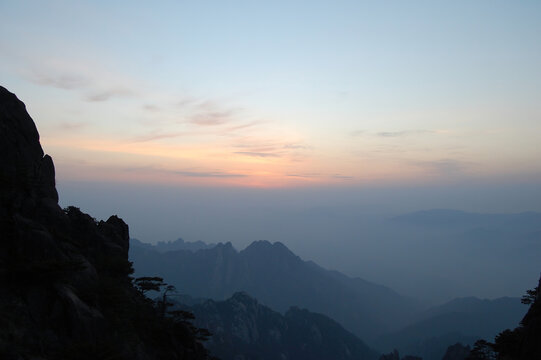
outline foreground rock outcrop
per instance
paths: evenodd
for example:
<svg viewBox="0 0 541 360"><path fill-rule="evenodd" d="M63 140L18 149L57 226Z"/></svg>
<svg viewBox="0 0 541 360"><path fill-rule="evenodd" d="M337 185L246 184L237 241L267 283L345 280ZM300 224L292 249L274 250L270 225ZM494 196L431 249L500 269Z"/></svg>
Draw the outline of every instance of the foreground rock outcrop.
<svg viewBox="0 0 541 360"><path fill-rule="evenodd" d="M118 216L112 216L106 221L98 221L73 206L62 210L58 204L53 161L50 156L44 154L39 142L39 134L33 121L26 111L24 104L5 88L0 87L0 335L0 359L208 359L207 353L190 327L160 316L148 300L131 283L132 266L128 259L129 237L128 227Z"/></svg>

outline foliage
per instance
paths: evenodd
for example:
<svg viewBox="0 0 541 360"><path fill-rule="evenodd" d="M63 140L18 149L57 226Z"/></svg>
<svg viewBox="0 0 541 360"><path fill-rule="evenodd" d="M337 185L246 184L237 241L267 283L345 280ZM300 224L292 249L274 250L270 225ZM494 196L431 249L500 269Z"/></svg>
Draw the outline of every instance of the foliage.
<svg viewBox="0 0 541 360"><path fill-rule="evenodd" d="M501 354L520 354L520 346L522 333L522 329L520 327L514 330L507 329L497 335L495 339L494 350Z"/></svg>
<svg viewBox="0 0 541 360"><path fill-rule="evenodd" d="M143 296L149 291L163 291L160 299L153 302L154 308L162 320L168 322L173 322L169 326L176 331L187 332L200 341L206 341L213 335L206 329L196 327L191 323L195 318L194 314L188 311L180 310L167 311L168 307L174 305L168 301L168 296L177 291L173 285L166 284L161 277L140 277L133 280L133 285Z"/></svg>
<svg viewBox="0 0 541 360"><path fill-rule="evenodd" d="M476 341L467 359L468 360L497 360L497 354L494 349L494 344L490 343L485 340L481 339L481 340Z"/></svg>
<svg viewBox="0 0 541 360"><path fill-rule="evenodd" d="M155 291L159 292L164 285L167 285L163 282L163 278L159 277L139 277L133 280L133 284L137 290L144 294L149 291Z"/></svg>
<svg viewBox="0 0 541 360"><path fill-rule="evenodd" d="M528 305L532 304L535 300L539 289L538 288L538 287L533 288L535 289L527 290L525 295L523 297L522 295L521 301L522 303Z"/></svg>

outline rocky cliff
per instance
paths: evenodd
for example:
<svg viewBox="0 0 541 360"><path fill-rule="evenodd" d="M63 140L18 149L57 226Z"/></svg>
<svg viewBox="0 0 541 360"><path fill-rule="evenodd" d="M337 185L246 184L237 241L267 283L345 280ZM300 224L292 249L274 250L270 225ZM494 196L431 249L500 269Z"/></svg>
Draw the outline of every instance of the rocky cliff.
<svg viewBox="0 0 541 360"><path fill-rule="evenodd" d="M98 221L74 207L61 209L58 204L53 161L50 156L44 154L39 142L39 134L23 103L4 88L0 86L0 283L0 359L207 359L206 352L188 327L159 316L148 300L132 286L130 275L133 271L128 259L129 237L128 227L118 216L112 216L106 221Z"/></svg>

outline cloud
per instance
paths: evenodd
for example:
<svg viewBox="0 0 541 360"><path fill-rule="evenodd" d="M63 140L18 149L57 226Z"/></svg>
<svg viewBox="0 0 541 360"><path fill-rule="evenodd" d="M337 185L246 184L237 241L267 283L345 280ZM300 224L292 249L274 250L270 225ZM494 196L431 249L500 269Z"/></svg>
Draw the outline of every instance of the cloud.
<svg viewBox="0 0 541 360"><path fill-rule="evenodd" d="M232 120L233 110L227 110L225 111L205 112L193 115L190 120L190 123L203 126L213 126L220 125L228 123Z"/></svg>
<svg viewBox="0 0 541 360"><path fill-rule="evenodd" d="M146 104L141 107L146 111L152 112L156 112L160 111L160 107L156 106L158 105L148 104Z"/></svg>
<svg viewBox="0 0 541 360"><path fill-rule="evenodd" d="M235 148L242 149L234 152L235 154L253 157L268 158L272 158L287 157L291 159L302 157L303 150L309 149L309 146L304 145L303 143L275 141L271 139L244 138L240 139L240 143L232 145Z"/></svg>
<svg viewBox="0 0 541 360"><path fill-rule="evenodd" d="M259 121L254 121L252 122L246 123L233 126L226 128L226 132L231 132L244 129L253 127L261 124L263 122Z"/></svg>
<svg viewBox="0 0 541 360"><path fill-rule="evenodd" d="M156 140L179 137L189 135L188 133L180 132L173 132L171 133L157 133L139 136L132 139L133 142L146 142Z"/></svg>
<svg viewBox="0 0 541 360"><path fill-rule="evenodd" d="M398 131L396 132L380 132L376 133L376 136L381 137L399 137L408 134L408 132L406 131Z"/></svg>
<svg viewBox="0 0 541 360"><path fill-rule="evenodd" d="M280 157L281 155L274 153L258 152L244 151L241 151L237 152L233 152L236 154L254 157L259 157L263 158L272 157Z"/></svg>
<svg viewBox="0 0 541 360"><path fill-rule="evenodd" d="M337 174L332 175L332 177L336 179L347 180L351 180L355 178L351 176L349 176Z"/></svg>
<svg viewBox="0 0 541 360"><path fill-rule="evenodd" d="M238 108L227 108L214 101L206 100L192 105L190 111L189 122L196 125L203 126L216 126L234 122L238 116L239 110ZM186 106L191 106L188 102Z"/></svg>
<svg viewBox="0 0 541 360"><path fill-rule="evenodd" d="M303 145L299 144L295 144L289 143L291 144L286 144L282 147L285 149L308 149L308 146Z"/></svg>
<svg viewBox="0 0 541 360"><path fill-rule="evenodd" d="M307 178L311 178L320 177L321 175L317 173L309 173L307 174L286 174L286 176L291 177Z"/></svg>
<svg viewBox="0 0 541 360"><path fill-rule="evenodd" d="M134 92L128 89L124 89L120 88L118 89L112 89L104 91L99 91L87 96L86 100L93 102L99 102L106 101L114 97L130 97L134 95Z"/></svg>
<svg viewBox="0 0 541 360"><path fill-rule="evenodd" d="M363 130L359 130L349 133L354 137L366 135L364 136L372 136L384 138L393 138L406 136L426 134L436 133L435 131L429 130L413 130L391 131L369 132Z"/></svg>
<svg viewBox="0 0 541 360"><path fill-rule="evenodd" d="M36 72L32 72L28 77L30 81L40 85L53 87L68 90L85 88L85 87L89 86L90 82L88 79L82 76L70 74L64 74L55 76L40 74Z"/></svg>
<svg viewBox="0 0 541 360"><path fill-rule="evenodd" d="M173 170L169 169L157 168L153 166L143 166L139 167L128 167L123 169L124 171L131 172L150 172L166 174L173 175L179 175L185 177L210 178L237 178L246 177L246 174L224 172L219 170L207 171L195 171L190 169L186 170Z"/></svg>
<svg viewBox="0 0 541 360"><path fill-rule="evenodd" d="M379 132L375 134L379 137L399 137L413 135L418 135L425 134L434 133L434 131L428 130L403 130L405 131L385 132Z"/></svg>
<svg viewBox="0 0 541 360"><path fill-rule="evenodd" d="M128 97L135 96L139 90L132 79L122 77L117 74L103 68L99 68L94 64L90 64L83 60L70 59L50 57L45 57L33 62L25 64L26 69L24 69L22 75L31 82L39 85L80 92L85 100L94 102L105 101L115 97Z"/></svg>
<svg viewBox="0 0 541 360"><path fill-rule="evenodd" d="M207 171L209 172L201 171L171 171L171 173L172 173L188 177L193 177L216 178L234 178L245 177L248 175L243 174L231 173L227 173L216 171Z"/></svg>

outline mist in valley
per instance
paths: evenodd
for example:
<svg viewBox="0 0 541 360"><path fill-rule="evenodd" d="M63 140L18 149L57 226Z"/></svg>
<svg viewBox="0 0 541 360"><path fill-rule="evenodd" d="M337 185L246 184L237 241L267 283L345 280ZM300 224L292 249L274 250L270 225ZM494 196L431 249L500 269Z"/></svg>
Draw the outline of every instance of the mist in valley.
<svg viewBox="0 0 541 360"><path fill-rule="evenodd" d="M121 214L131 225L131 237L147 243L168 242L181 238L188 242L201 241L210 244L231 242L238 251L257 240L280 241L304 260L311 260L324 267L388 286L403 295L414 298L428 305L439 304L457 297L475 296L489 299L506 296L519 297L536 281L538 273L538 255L541 251L541 217L536 199L541 190L535 185L497 186L403 187L278 189L203 188L157 187L108 183L86 183L62 182L58 185L62 191L61 203L78 205L99 217L111 212ZM421 211L447 208L427 213Z"/></svg>

